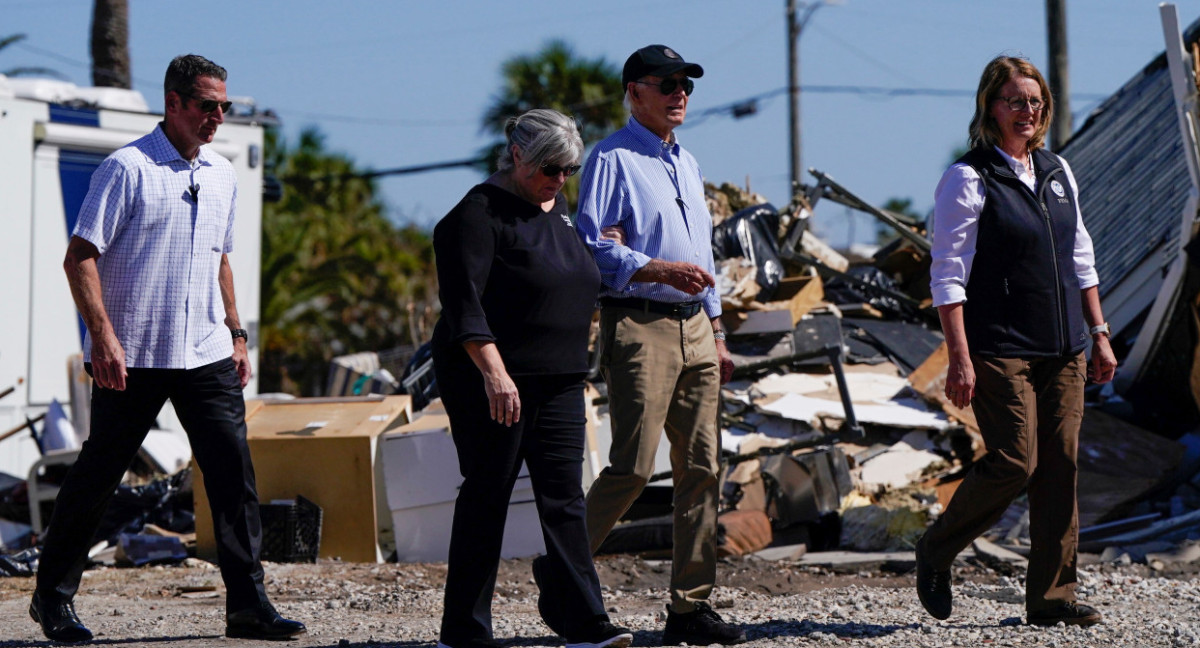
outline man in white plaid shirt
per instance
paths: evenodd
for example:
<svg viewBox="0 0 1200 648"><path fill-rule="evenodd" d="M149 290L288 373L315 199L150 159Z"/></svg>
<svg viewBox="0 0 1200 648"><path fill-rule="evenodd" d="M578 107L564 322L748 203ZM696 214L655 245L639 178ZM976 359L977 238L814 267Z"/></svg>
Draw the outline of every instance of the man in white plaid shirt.
<svg viewBox="0 0 1200 648"><path fill-rule="evenodd" d="M30 613L49 639L67 642L91 640L92 634L76 616L73 604L93 538L105 508L167 398L171 400L190 440L211 503L221 572L227 591L227 637L288 639L306 631L304 624L280 617L267 598L259 556L261 528L254 473L246 441L245 411L242 390L252 375L246 349L247 333L240 326L227 254L232 251L236 177L230 162L202 146L211 142L231 105L225 90L226 70L201 56L190 55L174 58L165 77L165 118L154 131L110 155L94 173L63 263L74 299L87 329L84 345L86 367L94 379L90 436L61 488L43 548Z"/></svg>

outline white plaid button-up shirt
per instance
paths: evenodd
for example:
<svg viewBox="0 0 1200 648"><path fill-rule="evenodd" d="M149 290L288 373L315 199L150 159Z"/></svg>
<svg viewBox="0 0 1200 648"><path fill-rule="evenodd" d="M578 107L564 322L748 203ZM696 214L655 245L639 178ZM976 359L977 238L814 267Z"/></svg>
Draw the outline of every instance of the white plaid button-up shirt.
<svg viewBox="0 0 1200 648"><path fill-rule="evenodd" d="M232 251L237 174L228 160L202 146L194 162L185 161L166 137L160 124L154 131L111 154L94 173L73 234L94 244L101 254L97 262L104 306L126 355L127 368L191 369L230 357L233 349L218 280L221 256ZM92 343L90 331L84 342L85 360L90 361ZM194 201L191 187L200 187Z"/></svg>

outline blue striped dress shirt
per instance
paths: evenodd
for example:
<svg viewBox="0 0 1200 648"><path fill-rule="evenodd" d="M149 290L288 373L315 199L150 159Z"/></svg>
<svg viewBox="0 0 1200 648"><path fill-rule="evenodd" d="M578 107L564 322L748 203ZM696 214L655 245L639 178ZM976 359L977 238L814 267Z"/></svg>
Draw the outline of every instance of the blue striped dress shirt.
<svg viewBox="0 0 1200 648"><path fill-rule="evenodd" d="M701 171L694 157L675 142L665 142L631 117L626 126L600 142L590 153L581 177L576 230L592 251L602 278L601 296L625 298L634 297L672 303L702 300L705 313L711 318L721 315L720 297L712 287L694 296L661 283L631 281L632 276L652 259L693 263L715 276L714 261L711 248L712 220L706 205ZM619 225L625 230L626 246L599 239L600 228Z"/></svg>

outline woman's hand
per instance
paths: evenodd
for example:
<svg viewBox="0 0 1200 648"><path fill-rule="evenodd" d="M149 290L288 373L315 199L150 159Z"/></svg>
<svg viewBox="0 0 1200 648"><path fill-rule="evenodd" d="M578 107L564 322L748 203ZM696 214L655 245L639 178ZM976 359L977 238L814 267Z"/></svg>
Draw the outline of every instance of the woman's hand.
<svg viewBox="0 0 1200 648"><path fill-rule="evenodd" d="M612 226L605 227L600 230L600 239L612 241L617 245L626 246L626 239L625 232L622 226L618 225L614 225Z"/></svg>
<svg viewBox="0 0 1200 648"><path fill-rule="evenodd" d="M963 409L970 405L973 396L976 378L970 358L969 346L967 342L961 302L937 307L947 347L949 359L945 388L945 395L956 408Z"/></svg>
<svg viewBox="0 0 1200 648"><path fill-rule="evenodd" d="M505 370L501 368L498 372L489 373L484 375L484 387L488 398L490 418L509 427L519 421L521 405L517 387Z"/></svg>
<svg viewBox="0 0 1200 648"><path fill-rule="evenodd" d="M964 409L971 404L976 380L972 362L968 356L951 355L948 365L945 392L948 399L959 409Z"/></svg>
<svg viewBox="0 0 1200 648"><path fill-rule="evenodd" d="M1089 371L1089 379L1098 384L1107 383L1114 378L1117 362L1107 335L1095 335Z"/></svg>
<svg viewBox="0 0 1200 648"><path fill-rule="evenodd" d="M495 343L491 341L473 340L462 343L463 346L483 377L484 386L489 405L489 415L491 419L506 426L510 426L520 420L520 399L517 387L509 375Z"/></svg>

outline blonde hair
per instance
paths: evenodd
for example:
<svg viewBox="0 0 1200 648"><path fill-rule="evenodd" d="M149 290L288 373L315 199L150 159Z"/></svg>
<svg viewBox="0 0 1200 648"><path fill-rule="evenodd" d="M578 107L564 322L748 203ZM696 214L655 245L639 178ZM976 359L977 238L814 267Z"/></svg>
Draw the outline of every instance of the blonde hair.
<svg viewBox="0 0 1200 648"><path fill-rule="evenodd" d="M1043 106L1040 112L1040 122L1027 144L1028 152L1042 147L1052 119L1054 110L1053 100L1047 83L1035 66L1026 59L1012 56L998 56L988 63L982 74L976 96L976 109L969 128L969 143L972 148L984 146L999 146L1002 142L1003 136L998 123L991 115L990 105L998 98L1001 88L1016 77L1024 77L1036 81L1042 94Z"/></svg>

